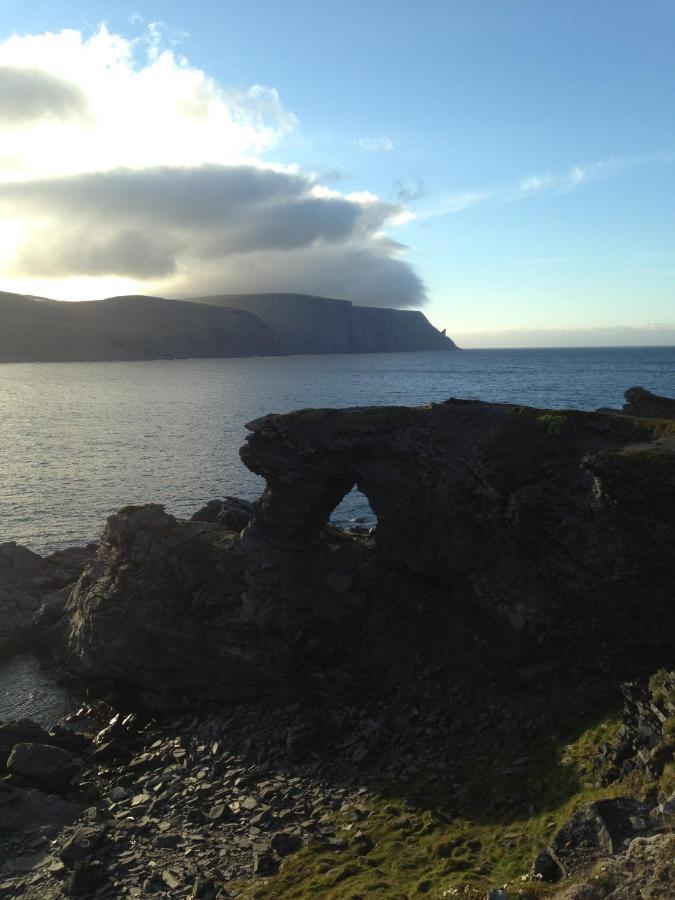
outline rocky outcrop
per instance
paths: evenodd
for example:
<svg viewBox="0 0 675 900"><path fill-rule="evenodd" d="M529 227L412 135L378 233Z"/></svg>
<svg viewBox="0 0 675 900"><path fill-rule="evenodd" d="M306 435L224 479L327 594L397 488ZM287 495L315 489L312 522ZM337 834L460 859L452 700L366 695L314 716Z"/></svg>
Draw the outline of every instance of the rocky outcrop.
<svg viewBox="0 0 675 900"><path fill-rule="evenodd" d="M45 558L34 552L13 542L0 543L0 658L21 649L32 639L37 628L44 634L49 624L62 613L68 586L72 585L78 578L87 562L94 558L96 545L59 551Z"/></svg>
<svg viewBox="0 0 675 900"><path fill-rule="evenodd" d="M417 311L356 306L349 301L301 294L279 293L275 294L252 294L222 295L194 298L193 302L245 310L256 315L278 335L285 354L350 353L441 350L458 349L447 336L433 327L422 313Z"/></svg>
<svg viewBox="0 0 675 900"><path fill-rule="evenodd" d="M668 425L603 414L545 410L469 401L452 400L426 408L385 407L301 411L283 416L267 416L248 424L250 435L240 454L246 465L268 482L252 522L244 534L244 545L259 553L303 554L322 543L322 530L332 510L354 484L366 495L377 518L376 550L391 565L404 566L444 586L450 603L475 605L512 632L521 631L536 643L554 635L559 646L588 634L631 634L648 655L675 623L671 593L675 556L671 535L675 522L675 431Z"/></svg>
<svg viewBox="0 0 675 900"><path fill-rule="evenodd" d="M666 419L675 419L675 400L656 395L640 387L631 387L625 393L626 401L622 410L625 414L633 416Z"/></svg>
<svg viewBox="0 0 675 900"><path fill-rule="evenodd" d="M82 674L135 684L152 706L189 704L191 697L218 701L288 693L338 693L401 678L400 661L430 653L431 632L442 643L479 626L496 658L544 661L555 646L557 658L601 668L611 666L624 677L653 667L670 654L675 612L673 606L675 478L672 425L620 416L452 400L425 408L387 407L304 411L257 420L240 455L251 470L264 477L268 485L254 508L229 498L209 505L190 522L179 522L158 506L128 507L109 519L96 562L86 569L67 606L68 659ZM346 534L326 527L329 514L355 483L367 496L379 522L373 535Z"/></svg>
<svg viewBox="0 0 675 900"><path fill-rule="evenodd" d="M632 682L623 684L624 705L623 718L616 745L611 755L615 766L613 773L615 777L636 772L647 775L650 779L657 780L663 775L665 769L670 766L672 771L669 789L675 791L675 671L660 670L652 676L648 683ZM659 800L668 799L665 793Z"/></svg>
<svg viewBox="0 0 675 900"><path fill-rule="evenodd" d="M220 500L211 500L191 517L192 522L206 522L219 524L231 530L240 531L249 524L255 513L255 504L235 497L228 496Z"/></svg>

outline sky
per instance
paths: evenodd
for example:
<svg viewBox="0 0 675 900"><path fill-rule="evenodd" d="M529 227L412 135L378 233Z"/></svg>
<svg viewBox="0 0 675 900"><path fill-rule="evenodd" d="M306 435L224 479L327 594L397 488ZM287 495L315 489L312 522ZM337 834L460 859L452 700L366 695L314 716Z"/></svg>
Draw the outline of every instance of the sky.
<svg viewBox="0 0 675 900"><path fill-rule="evenodd" d="M304 0L235 0L176 2L69 0L30 3L3 0L0 12L0 289L65 299L95 299L123 292L179 297L243 291L299 291L347 298L359 304L419 308L462 347L675 344L675 7L671 0L569 0L565 4L526 0L343 0L337 5Z"/></svg>

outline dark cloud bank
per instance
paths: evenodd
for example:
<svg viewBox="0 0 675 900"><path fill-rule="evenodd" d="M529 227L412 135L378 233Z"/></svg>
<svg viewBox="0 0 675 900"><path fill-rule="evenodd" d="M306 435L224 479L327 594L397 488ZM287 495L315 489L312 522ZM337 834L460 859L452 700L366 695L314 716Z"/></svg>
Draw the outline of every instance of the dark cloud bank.
<svg viewBox="0 0 675 900"><path fill-rule="evenodd" d="M232 166L208 165L189 168L124 169L0 186L0 206L31 223L12 272L33 277L52 277L113 275L141 279L175 296L227 292L289 291L342 297L363 304L395 307L420 306L425 302L424 285L411 266L398 256L403 247L381 233L385 225L402 210L395 204L378 201L367 202L314 192L315 183L309 176L246 165Z"/></svg>

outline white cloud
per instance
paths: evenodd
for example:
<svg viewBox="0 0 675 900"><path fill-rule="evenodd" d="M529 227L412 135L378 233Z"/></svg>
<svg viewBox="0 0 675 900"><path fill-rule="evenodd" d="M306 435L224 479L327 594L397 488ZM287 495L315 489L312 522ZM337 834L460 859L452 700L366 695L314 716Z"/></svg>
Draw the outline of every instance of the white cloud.
<svg viewBox="0 0 675 900"><path fill-rule="evenodd" d="M387 136L382 135L374 137L361 137L354 140L352 145L357 149L368 152L392 152L395 148L393 141Z"/></svg>
<svg viewBox="0 0 675 900"><path fill-rule="evenodd" d="M159 34L150 32L150 41L139 44L109 32L104 25L88 39L76 31L12 37L0 45L0 66L10 67L13 72L38 75L45 81L79 94L89 113L77 122L53 109L51 115L16 121L3 130L3 157L13 157L20 163L0 171L0 177L6 180L106 170L121 166L135 168L158 165L191 165L238 162L271 149L295 124L295 117L284 108L275 89L254 85L246 90L226 90L202 71L160 44ZM138 62L139 50L145 58Z"/></svg>
<svg viewBox="0 0 675 900"><path fill-rule="evenodd" d="M297 124L272 87L226 88L181 55L163 27L151 23L135 41L110 32L103 26L88 37L77 31L11 37L0 44L0 118L4 121L0 162L0 264L6 290L78 298L121 292L200 293L204 291L305 290L383 304L388 291L392 305L421 305L425 299L423 284L401 257L402 247L386 237L385 228L408 220L403 206L384 202L367 190L343 196L294 165L275 164L268 155ZM349 259L360 274L359 282L344 269ZM391 149L389 138L376 138L379 149Z"/></svg>

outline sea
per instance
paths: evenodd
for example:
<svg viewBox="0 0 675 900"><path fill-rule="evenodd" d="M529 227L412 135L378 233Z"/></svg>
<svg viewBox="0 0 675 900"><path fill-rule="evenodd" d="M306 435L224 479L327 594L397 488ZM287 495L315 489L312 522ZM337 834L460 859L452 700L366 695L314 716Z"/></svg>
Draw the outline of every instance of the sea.
<svg viewBox="0 0 675 900"><path fill-rule="evenodd" d="M675 347L621 348L482 350L127 362L1 364L0 369L0 542L14 540L41 553L98 539L107 516L122 505L159 502L176 516L189 517L208 500L230 494L254 500L262 491L263 481L245 468L237 455L247 433L245 423L260 416L302 408L390 404L415 405L442 401L452 397L515 403L556 409L573 408L591 410L602 406L621 407L625 389L636 384L657 393L675 396ZM354 491L332 516L339 525L373 518L365 498Z"/></svg>
<svg viewBox="0 0 675 900"><path fill-rule="evenodd" d="M490 350L128 362L0 364L0 542L13 540L43 554L98 539L107 516L122 505L157 501L178 517L189 517L208 500L229 495L255 500L264 484L243 466L237 453L247 434L245 424L259 416L302 408L389 404L412 405L440 402L452 397L514 403L555 409L621 407L625 389L637 385L662 395L675 396L675 347ZM32 656L21 656L0 664L0 721L26 716L51 725L73 701ZM336 524L371 523L374 517L364 496L352 491L332 514Z"/></svg>

